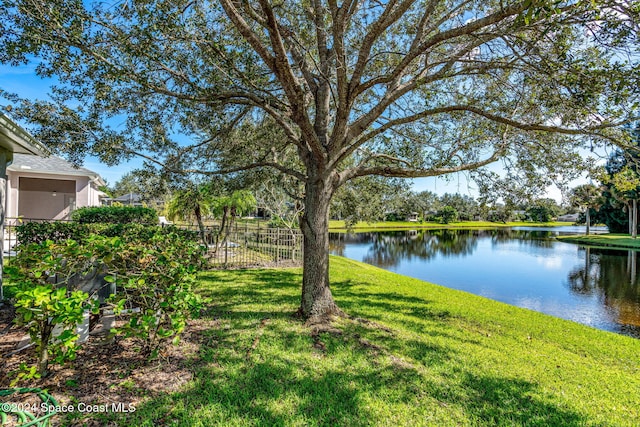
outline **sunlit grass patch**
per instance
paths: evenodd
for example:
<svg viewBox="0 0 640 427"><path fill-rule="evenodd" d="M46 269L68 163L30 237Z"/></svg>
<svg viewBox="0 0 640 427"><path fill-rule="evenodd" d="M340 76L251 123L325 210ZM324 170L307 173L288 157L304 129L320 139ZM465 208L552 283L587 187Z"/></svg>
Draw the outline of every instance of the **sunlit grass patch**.
<svg viewBox="0 0 640 427"><path fill-rule="evenodd" d="M637 239L632 238L629 234L597 234L588 236L584 235L558 236L557 239L565 242L590 245L594 246L613 247L636 249L640 249L640 239L636 238Z"/></svg>
<svg viewBox="0 0 640 427"><path fill-rule="evenodd" d="M324 333L314 338L302 322L292 317L299 304L301 273L300 269L215 271L201 274L201 293L214 300L206 316L212 322L193 365L195 379L179 392L155 397L139 407L135 413L115 419L121 425L241 426L250 425L356 425L433 425L576 426L601 425L630 426L638 424L640 388L640 341L390 273L355 261L331 257L331 283L337 302L352 318L336 319L335 326L342 333Z"/></svg>

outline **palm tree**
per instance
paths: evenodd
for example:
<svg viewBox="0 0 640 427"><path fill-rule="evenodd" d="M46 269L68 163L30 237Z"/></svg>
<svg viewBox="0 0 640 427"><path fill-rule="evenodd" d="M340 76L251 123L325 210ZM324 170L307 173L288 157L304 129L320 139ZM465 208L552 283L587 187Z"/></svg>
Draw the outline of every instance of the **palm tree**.
<svg viewBox="0 0 640 427"><path fill-rule="evenodd" d="M590 217L590 209L597 209L602 205L603 201L601 189L593 184L584 184L572 189L571 200L572 205L580 207L585 209L586 223L586 235L590 235L590 226L591 222Z"/></svg>
<svg viewBox="0 0 640 427"><path fill-rule="evenodd" d="M639 195L640 185L640 175L629 166L625 166L621 171L613 175L612 180L614 192L614 197L621 199L626 203L629 211L629 225L631 237L635 239L637 236L638 221L637 206L637 200Z"/></svg>
<svg viewBox="0 0 640 427"><path fill-rule="evenodd" d="M195 218L198 225L201 240L206 245L205 227L203 221L203 216L209 215L211 211L211 206L214 199L211 192L211 186L206 185L191 185L185 189L176 191L167 206L167 215L170 220L174 220L178 218L185 221Z"/></svg>
<svg viewBox="0 0 640 427"><path fill-rule="evenodd" d="M224 237L218 240L225 243L234 221L237 216L241 216L254 210L256 206L256 199L250 191L246 190L238 190L227 196L212 197L209 206L213 215L221 217L221 224L218 233L218 237L224 233Z"/></svg>

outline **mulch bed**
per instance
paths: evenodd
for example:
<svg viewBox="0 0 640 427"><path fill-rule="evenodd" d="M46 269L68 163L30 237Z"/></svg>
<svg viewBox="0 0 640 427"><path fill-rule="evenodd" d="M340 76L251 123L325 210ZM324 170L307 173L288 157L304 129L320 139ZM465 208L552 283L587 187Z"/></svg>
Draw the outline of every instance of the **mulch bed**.
<svg viewBox="0 0 640 427"><path fill-rule="evenodd" d="M203 331L215 327L215 321L199 320L190 321L178 346L169 346L162 352L157 360L149 362L140 353L138 344L133 339L119 339L106 336L90 336L88 340L82 344L75 360L64 365L50 364L50 374L45 378L20 383L19 387L37 387L45 389L63 405L83 403L87 405L110 405L114 403L122 403L126 406L130 404L136 406L156 396L177 390L193 379L193 365L204 336ZM22 362L32 366L36 361L34 347L13 354L19 342L28 335L25 329L12 325L13 311L9 305L5 304L0 307L0 389L10 388L11 373L17 370ZM72 425L103 425L91 420L91 413L74 421ZM25 403L26 396L14 396L0 397L0 402Z"/></svg>

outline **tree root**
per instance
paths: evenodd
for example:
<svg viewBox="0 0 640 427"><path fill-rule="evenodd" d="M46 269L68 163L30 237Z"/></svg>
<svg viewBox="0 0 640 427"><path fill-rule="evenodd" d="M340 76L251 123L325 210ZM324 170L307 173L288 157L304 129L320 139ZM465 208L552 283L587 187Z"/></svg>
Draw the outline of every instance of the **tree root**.
<svg viewBox="0 0 640 427"><path fill-rule="evenodd" d="M348 319L354 322L356 322L365 325L370 328L380 330L386 332L390 334L394 334L393 330L376 322L366 319L358 317L348 316Z"/></svg>
<svg viewBox="0 0 640 427"><path fill-rule="evenodd" d="M378 330L393 335L394 331L387 327L376 322L366 319L349 315L342 311L335 305L333 311L309 317L305 322L305 326L309 328L310 330L314 348L324 353L326 352L326 345L321 339L321 334L327 333L336 336L342 336L344 331L335 326L333 322L339 318L344 319L350 322L358 323L371 330ZM383 348L363 338L358 333L349 338L354 338L359 345L372 351L375 356L381 353L385 354L386 352ZM295 314L295 318L304 319L301 307Z"/></svg>
<svg viewBox="0 0 640 427"><path fill-rule="evenodd" d="M305 314L301 306L294 315L294 317L305 320L305 326L309 327L313 327L315 325L321 325L330 324L337 318L348 318L350 317L333 303L332 307L323 309L321 313L312 313L309 315Z"/></svg>

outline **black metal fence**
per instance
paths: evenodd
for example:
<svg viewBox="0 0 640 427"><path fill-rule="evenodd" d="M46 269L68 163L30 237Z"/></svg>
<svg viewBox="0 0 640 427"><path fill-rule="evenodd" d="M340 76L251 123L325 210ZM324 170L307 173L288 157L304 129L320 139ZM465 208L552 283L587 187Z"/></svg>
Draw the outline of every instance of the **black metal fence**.
<svg viewBox="0 0 640 427"><path fill-rule="evenodd" d="M302 261L303 236L299 230L266 227L260 223L255 224L243 223L237 223L225 232L219 233L218 225L206 226L205 231L205 238L208 250L207 255L212 266L221 268L232 267L286 266L301 265Z"/></svg>
<svg viewBox="0 0 640 427"><path fill-rule="evenodd" d="M296 266L302 264L303 248L303 235L298 229L273 228L262 222L253 221L240 223L236 222L222 233L219 232L220 224L206 224L205 229L205 240L207 244L207 257L212 268L243 268L277 266ZM16 227L27 222L43 222L51 220L15 218L6 218L5 222L4 245L4 258L12 258L15 254L15 248L17 244ZM197 225L176 225L180 227L199 232Z"/></svg>
<svg viewBox="0 0 640 427"><path fill-rule="evenodd" d="M6 217L5 220L4 229L3 252L5 259L12 258L15 254L15 248L18 244L17 237L16 228L20 225L31 222L52 222L52 220L42 219L28 219L22 218ZM71 220L54 220L58 222L71 222Z"/></svg>

